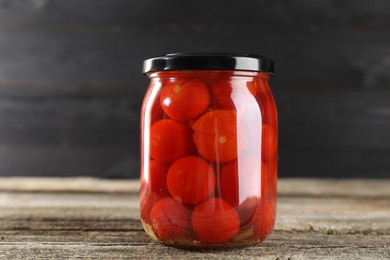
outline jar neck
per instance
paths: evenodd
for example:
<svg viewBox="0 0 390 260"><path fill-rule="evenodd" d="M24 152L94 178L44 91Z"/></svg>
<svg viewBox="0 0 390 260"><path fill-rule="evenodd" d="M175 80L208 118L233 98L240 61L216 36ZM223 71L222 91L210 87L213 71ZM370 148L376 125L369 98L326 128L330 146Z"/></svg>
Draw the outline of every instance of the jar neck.
<svg viewBox="0 0 390 260"><path fill-rule="evenodd" d="M210 78L208 79L215 78L258 78L267 79L270 77L270 73L266 72L243 71L231 70L178 70L176 71L163 71L147 74L151 80L165 79L174 78L187 77Z"/></svg>

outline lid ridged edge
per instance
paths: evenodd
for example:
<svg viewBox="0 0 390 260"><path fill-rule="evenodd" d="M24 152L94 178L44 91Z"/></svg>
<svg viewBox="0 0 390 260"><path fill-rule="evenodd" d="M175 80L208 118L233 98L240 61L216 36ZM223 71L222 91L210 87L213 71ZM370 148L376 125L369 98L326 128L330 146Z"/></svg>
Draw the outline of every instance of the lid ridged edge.
<svg viewBox="0 0 390 260"><path fill-rule="evenodd" d="M145 60L143 66L143 73L146 74L160 71L183 70L235 70L246 71L267 72L274 75L274 62L266 57L257 55L249 54L218 53L173 53L171 54L167 54Z"/></svg>

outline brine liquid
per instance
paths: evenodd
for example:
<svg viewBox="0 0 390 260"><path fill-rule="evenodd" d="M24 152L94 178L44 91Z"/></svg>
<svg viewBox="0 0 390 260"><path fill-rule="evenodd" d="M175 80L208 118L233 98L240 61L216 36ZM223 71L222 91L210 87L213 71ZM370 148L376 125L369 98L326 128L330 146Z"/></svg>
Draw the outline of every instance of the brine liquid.
<svg viewBox="0 0 390 260"><path fill-rule="evenodd" d="M144 100L141 118L141 141L142 159L140 203L141 207L141 218L146 231L154 240L173 246L206 248L247 246L262 242L272 230L275 221L277 168L277 118L276 107L268 85L268 74L260 73L225 71L187 71L183 72L161 72L151 75L151 84Z"/></svg>

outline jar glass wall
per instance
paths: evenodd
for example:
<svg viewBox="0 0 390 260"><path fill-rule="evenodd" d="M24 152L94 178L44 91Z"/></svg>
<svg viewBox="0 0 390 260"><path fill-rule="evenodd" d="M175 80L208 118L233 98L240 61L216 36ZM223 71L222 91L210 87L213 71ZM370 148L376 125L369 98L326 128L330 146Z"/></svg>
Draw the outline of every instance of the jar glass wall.
<svg viewBox="0 0 390 260"><path fill-rule="evenodd" d="M277 115L275 103L268 84L270 74L266 72L227 70L174 70L149 73L150 84L144 99L141 116L141 190L140 195L141 219L146 232L156 241L179 247L216 248L236 247L253 245L263 241L272 230L275 219L277 167Z"/></svg>

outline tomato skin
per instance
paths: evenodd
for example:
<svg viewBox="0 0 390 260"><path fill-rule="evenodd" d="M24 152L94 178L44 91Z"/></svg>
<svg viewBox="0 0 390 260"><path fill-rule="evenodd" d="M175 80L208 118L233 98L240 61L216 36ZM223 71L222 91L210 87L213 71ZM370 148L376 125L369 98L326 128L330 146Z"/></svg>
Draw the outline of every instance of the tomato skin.
<svg viewBox="0 0 390 260"><path fill-rule="evenodd" d="M268 174L262 176L262 197L268 199L272 200L276 200L277 196L277 160L275 159L273 160L267 161L266 166L267 164L267 169L266 173Z"/></svg>
<svg viewBox="0 0 390 260"><path fill-rule="evenodd" d="M189 79L185 80L171 82L167 82L163 87L161 92L160 99L161 107L169 117L175 120L179 121L183 121L190 120L196 118L206 111L209 105L210 101L210 97L208 89L206 85L203 81L195 79Z"/></svg>
<svg viewBox="0 0 390 260"><path fill-rule="evenodd" d="M155 196L149 194L150 189L148 189L148 185L146 183L143 179L141 179L140 188L140 215L142 220L146 223L150 223L150 218L149 220L151 208L158 199L155 198Z"/></svg>
<svg viewBox="0 0 390 260"><path fill-rule="evenodd" d="M215 162L227 162L235 159L245 150L247 143L247 138L244 129L240 129L240 136L238 136L237 121L237 117L234 110L213 110L200 117L192 126L194 131L193 140L198 151L205 159Z"/></svg>
<svg viewBox="0 0 390 260"><path fill-rule="evenodd" d="M168 196L169 194L166 184L166 178L168 169L167 165L154 160L149 160L149 166L147 174L145 168L142 169L142 173L140 195L140 209L141 217L145 223L150 223L150 212L155 202L156 202L162 198Z"/></svg>
<svg viewBox="0 0 390 260"><path fill-rule="evenodd" d="M255 214L255 220L253 226L253 228L254 238L264 240L271 232L273 228L275 222L275 218L276 210L275 200L271 200L261 199L259 201L259 205Z"/></svg>
<svg viewBox="0 0 390 260"><path fill-rule="evenodd" d="M191 214L190 210L184 207L177 201L171 198L163 198L156 203L153 207L150 214L151 224L153 229L155 233L160 239L165 240L171 240L180 239L184 237L188 236L191 231Z"/></svg>
<svg viewBox="0 0 390 260"><path fill-rule="evenodd" d="M153 124L158 121L162 119L164 119L164 112L160 105L160 103L154 103L151 110L151 124Z"/></svg>
<svg viewBox="0 0 390 260"><path fill-rule="evenodd" d="M233 92L231 81L227 80L215 80L210 83L211 87L212 105L215 109L225 109L223 110L235 109L235 105L231 97L231 96Z"/></svg>
<svg viewBox="0 0 390 260"><path fill-rule="evenodd" d="M198 157L192 156L186 156L175 161L168 170L167 181L168 189L172 197L184 203L191 204L195 204L209 197L214 192L216 185L215 171L206 161Z"/></svg>
<svg viewBox="0 0 390 260"><path fill-rule="evenodd" d="M276 158L277 156L277 141L278 143L276 130L273 126L269 125L263 125L262 128L262 157L263 161L267 162L268 161Z"/></svg>
<svg viewBox="0 0 390 260"><path fill-rule="evenodd" d="M153 193L163 197L164 196L168 195L168 190L166 184L166 178L168 170L168 166L167 165L154 160L150 160L149 167L149 175L148 184L150 188Z"/></svg>
<svg viewBox="0 0 390 260"><path fill-rule="evenodd" d="M248 89L252 94L252 95L256 97L264 95L265 91L269 88L268 84L268 80L269 76L263 75L262 76L262 77L255 79L257 80L248 81L246 84Z"/></svg>
<svg viewBox="0 0 390 260"><path fill-rule="evenodd" d="M192 225L195 232L202 242L211 243L223 243L229 241L233 237L239 232L240 223L240 219L238 214L234 208L228 203L222 199L218 198L211 198L204 201L197 206L194 210L192 216Z"/></svg>
<svg viewBox="0 0 390 260"><path fill-rule="evenodd" d="M241 203L236 207L236 209L240 217L240 221L241 229L244 229L253 224L253 222L256 218L256 213L258 205L259 197L253 196L249 196L251 197L248 197Z"/></svg>
<svg viewBox="0 0 390 260"><path fill-rule="evenodd" d="M192 153L194 149L194 145L192 139L192 131L188 127L171 119L163 119L165 120L160 120L151 126L150 133L150 155L155 159L162 162L167 163L172 162L181 157Z"/></svg>
<svg viewBox="0 0 390 260"><path fill-rule="evenodd" d="M217 79L210 82L211 104L212 109L233 110L240 110L245 108L248 98L253 97L251 93L246 89L241 80L226 79L220 80Z"/></svg>

